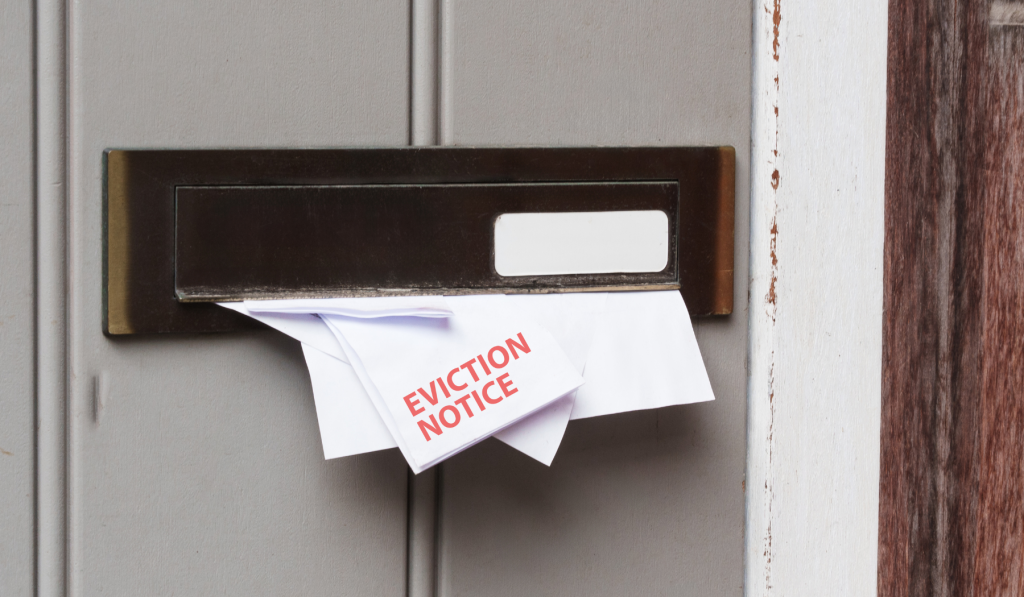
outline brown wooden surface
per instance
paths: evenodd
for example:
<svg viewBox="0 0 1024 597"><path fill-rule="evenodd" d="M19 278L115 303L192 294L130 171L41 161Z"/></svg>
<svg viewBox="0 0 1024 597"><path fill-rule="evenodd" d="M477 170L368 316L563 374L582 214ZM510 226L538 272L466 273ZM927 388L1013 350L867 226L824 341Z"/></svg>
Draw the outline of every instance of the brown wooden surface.
<svg viewBox="0 0 1024 597"><path fill-rule="evenodd" d="M879 534L879 594L883 596L926 595L1024 595L1024 469L1024 396L1024 135L1024 27L989 24L991 6L984 0L891 0L889 11L889 45L882 435Z"/></svg>
<svg viewBox="0 0 1024 597"><path fill-rule="evenodd" d="M988 71L987 124L984 168L985 218L984 310L986 314L983 335L984 364L982 388L979 516L974 586L977 595L1018 595L1024 593L1024 460L1024 280L1024 26L990 28Z"/></svg>

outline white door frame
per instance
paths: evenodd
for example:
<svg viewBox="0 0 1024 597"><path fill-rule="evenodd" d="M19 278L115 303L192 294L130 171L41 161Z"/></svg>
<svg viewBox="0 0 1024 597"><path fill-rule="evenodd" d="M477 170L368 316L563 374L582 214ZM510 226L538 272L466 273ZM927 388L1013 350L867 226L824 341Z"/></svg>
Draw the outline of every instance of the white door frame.
<svg viewBox="0 0 1024 597"><path fill-rule="evenodd" d="M881 378L887 22L888 3L802 0L759 0L754 7L749 358L745 584L747 596L876 595Z"/></svg>

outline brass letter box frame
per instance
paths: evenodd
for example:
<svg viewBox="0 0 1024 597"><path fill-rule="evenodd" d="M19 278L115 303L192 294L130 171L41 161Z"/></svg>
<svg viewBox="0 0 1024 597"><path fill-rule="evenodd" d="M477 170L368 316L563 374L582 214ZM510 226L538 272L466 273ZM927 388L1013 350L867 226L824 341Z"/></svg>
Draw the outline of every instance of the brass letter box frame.
<svg viewBox="0 0 1024 597"><path fill-rule="evenodd" d="M431 148L270 150L108 150L105 154L104 241L104 332L110 335L182 332L215 332L261 327L251 319L208 303L244 299L417 294L517 293L680 289L692 316L729 315L733 307L734 149L728 147L536 148ZM662 210L669 217L669 255L665 269L659 272L501 277L494 268L494 221L502 213L625 211Z"/></svg>

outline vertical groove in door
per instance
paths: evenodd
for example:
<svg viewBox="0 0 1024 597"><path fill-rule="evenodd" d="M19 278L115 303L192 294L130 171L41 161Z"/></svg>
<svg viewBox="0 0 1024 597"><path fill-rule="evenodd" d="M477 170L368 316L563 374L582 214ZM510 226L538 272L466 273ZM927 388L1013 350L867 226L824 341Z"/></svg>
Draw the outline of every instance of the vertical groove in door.
<svg viewBox="0 0 1024 597"><path fill-rule="evenodd" d="M410 144L414 146L425 146L437 144L438 138L438 0L412 0L410 24L411 33L410 80Z"/></svg>
<svg viewBox="0 0 1024 597"><path fill-rule="evenodd" d="M438 33L439 0L411 0L410 37L410 144L414 146L436 145L438 141ZM433 597L437 592L437 540L440 486L440 464L417 475L409 471L407 559L407 597Z"/></svg>
<svg viewBox="0 0 1024 597"><path fill-rule="evenodd" d="M40 0L35 6L35 101L36 281L35 346L36 384L36 595L40 597L57 597L66 594L66 429L65 406L66 385L65 268L66 211L65 124L65 3L61 0Z"/></svg>
<svg viewBox="0 0 1024 597"><path fill-rule="evenodd" d="M452 119L451 73L452 57L451 45L452 41L452 0L434 0L434 7L437 20L435 24L435 55L436 59L434 76L436 96L435 115L435 142L442 146L453 146ZM441 584L443 578L443 528L442 524L444 476L443 463L436 467L433 522L434 526L433 549L433 597L439 597L445 593Z"/></svg>
<svg viewBox="0 0 1024 597"><path fill-rule="evenodd" d="M437 105L437 144L444 146L453 145L452 98L452 29L452 0L436 0L438 4L437 43L437 71L436 75Z"/></svg>

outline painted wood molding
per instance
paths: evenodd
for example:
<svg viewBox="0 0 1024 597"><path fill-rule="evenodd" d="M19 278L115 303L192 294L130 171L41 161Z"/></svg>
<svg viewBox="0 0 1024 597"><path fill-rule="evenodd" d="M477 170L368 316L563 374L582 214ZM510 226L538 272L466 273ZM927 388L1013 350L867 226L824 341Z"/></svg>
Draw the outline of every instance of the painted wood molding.
<svg viewBox="0 0 1024 597"><path fill-rule="evenodd" d="M750 329L749 350L746 564L745 584L747 596L872 595L876 587L877 527L882 309L882 280L887 6L881 2L852 3L805 0L768 0L754 4Z"/></svg>

